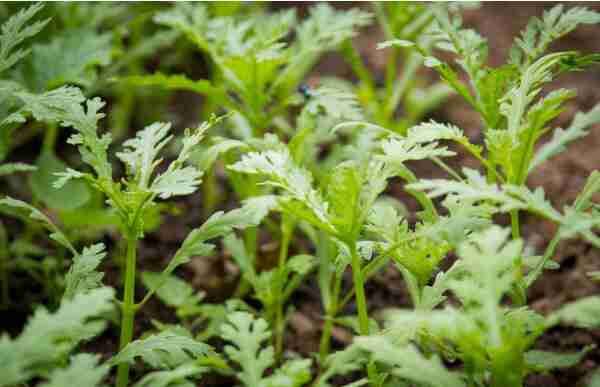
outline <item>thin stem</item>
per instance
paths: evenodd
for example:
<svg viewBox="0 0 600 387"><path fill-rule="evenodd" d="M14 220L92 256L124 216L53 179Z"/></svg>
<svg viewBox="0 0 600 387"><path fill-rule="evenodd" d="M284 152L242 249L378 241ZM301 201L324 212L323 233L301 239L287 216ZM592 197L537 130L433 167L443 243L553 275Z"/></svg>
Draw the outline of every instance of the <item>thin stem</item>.
<svg viewBox="0 0 600 387"><path fill-rule="evenodd" d="M44 134L43 147L43 151L46 152L53 152L58 134L58 128L57 124L49 124L46 129L46 130Z"/></svg>
<svg viewBox="0 0 600 387"><path fill-rule="evenodd" d="M510 213L511 222L512 236L513 239L517 239L520 238L520 232L519 215L519 211L517 210L511 210Z"/></svg>
<svg viewBox="0 0 600 387"><path fill-rule="evenodd" d="M2 290L1 298L2 296L2 306L6 307L10 304L9 281L8 283L9 278L8 273L9 270L8 255L9 257L6 230L2 222L0 220L0 280L2 287L1 292Z"/></svg>
<svg viewBox="0 0 600 387"><path fill-rule="evenodd" d="M554 254L557 246L560 241L561 237L560 228L555 234L552 239L549 243L546 249L542 258L531 274L528 281L527 286L530 286L541 274L545 266L548 261Z"/></svg>
<svg viewBox="0 0 600 387"><path fill-rule="evenodd" d="M132 233L128 233L127 245L126 268L124 288L124 297L121 305L122 311L121 333L119 349L122 350L127 344L131 342L133 334L133 325L136 308L135 307L134 293L135 289L136 251L137 239ZM127 387L129 380L129 363L124 363L118 364L117 379L116 387Z"/></svg>
<svg viewBox="0 0 600 387"><path fill-rule="evenodd" d="M369 335L369 320L364 285L364 281L361 268L360 258L357 251L357 247L354 241L351 245L351 257L352 255L351 263L355 293L355 298L359 321L359 333L363 336ZM369 362L367 369L368 378L371 385L375 386L376 374L376 370L374 362Z"/></svg>
<svg viewBox="0 0 600 387"><path fill-rule="evenodd" d="M282 232L278 266L279 275L278 276L278 289L280 294L284 294L285 282L283 277L284 275L286 262L288 255L289 246L294 226L290 222L285 219L282 219ZM285 301L283 297L279 297L276 306L275 327L276 331L275 338L275 355L276 359L279 359L282 353L283 347L284 321L284 315L283 310Z"/></svg>
<svg viewBox="0 0 600 387"><path fill-rule="evenodd" d="M335 317L338 311L338 304L339 296L341 291L342 277L334 273L333 277L334 287L330 302L326 309L325 313L326 313L320 341L319 352L319 364L323 366L331 348L331 338Z"/></svg>

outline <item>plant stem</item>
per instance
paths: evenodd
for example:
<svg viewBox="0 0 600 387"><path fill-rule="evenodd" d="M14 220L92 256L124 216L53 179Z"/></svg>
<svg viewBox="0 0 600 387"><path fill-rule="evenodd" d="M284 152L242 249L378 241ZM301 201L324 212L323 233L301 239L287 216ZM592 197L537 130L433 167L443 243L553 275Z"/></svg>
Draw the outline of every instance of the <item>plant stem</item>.
<svg viewBox="0 0 600 387"><path fill-rule="evenodd" d="M319 349L319 364L323 366L331 348L331 337L334 324L334 319L338 311L338 306L339 296L341 291L342 277L334 273L333 277L334 287L329 306L327 304L325 319L322 331Z"/></svg>
<svg viewBox="0 0 600 387"><path fill-rule="evenodd" d="M2 288L2 294L1 292L2 302L2 306L5 307L9 305L10 301L9 285L8 280L9 279L8 272L8 255L9 257L8 248L8 242L5 228L2 222L0 220L0 280Z"/></svg>
<svg viewBox="0 0 600 387"><path fill-rule="evenodd" d="M364 285L360 259L357 250L356 242L350 243L351 249L351 263L355 293L355 297L359 322L359 333L363 336L369 335L369 320ZM371 385L375 386L376 372L374 362L369 362L367 369L368 378Z"/></svg>
<svg viewBox="0 0 600 387"><path fill-rule="evenodd" d="M282 232L278 266L278 284L277 288L282 296L285 285L285 282L283 276L285 272L285 266L288 255L289 246L293 229L293 224L284 218L281 225ZM279 359L282 353L283 345L284 323L284 301L283 297L279 297L276 304L275 327L276 330L275 335L275 358Z"/></svg>
<svg viewBox="0 0 600 387"><path fill-rule="evenodd" d="M555 234L552 239L549 243L540 262L538 264L534 269L527 284L528 287L540 276L543 271L545 266L549 259L553 256L557 246L560 241L561 237L561 232L560 228Z"/></svg>
<svg viewBox="0 0 600 387"><path fill-rule="evenodd" d="M126 272L125 274L124 295L122 306L122 314L121 331L119 349L122 350L132 340L133 332L133 325L135 313L135 305L134 301L136 266L136 254L137 238L131 233L129 233L127 241ZM117 387L127 387L129 379L129 363L122 363L118 365L117 378Z"/></svg>
<svg viewBox="0 0 600 387"><path fill-rule="evenodd" d="M512 236L513 239L517 239L520 238L520 234L519 215L519 211L517 210L511 210L510 213L511 222Z"/></svg>

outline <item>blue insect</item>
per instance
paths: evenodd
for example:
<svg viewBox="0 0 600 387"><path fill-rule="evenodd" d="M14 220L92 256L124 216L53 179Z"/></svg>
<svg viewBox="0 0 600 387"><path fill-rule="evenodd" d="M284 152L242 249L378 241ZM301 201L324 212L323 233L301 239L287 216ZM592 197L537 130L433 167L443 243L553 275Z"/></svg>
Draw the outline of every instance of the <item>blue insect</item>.
<svg viewBox="0 0 600 387"><path fill-rule="evenodd" d="M305 97L303 98L310 99L313 95L313 91L309 85L304 83L302 83L298 86L297 91Z"/></svg>

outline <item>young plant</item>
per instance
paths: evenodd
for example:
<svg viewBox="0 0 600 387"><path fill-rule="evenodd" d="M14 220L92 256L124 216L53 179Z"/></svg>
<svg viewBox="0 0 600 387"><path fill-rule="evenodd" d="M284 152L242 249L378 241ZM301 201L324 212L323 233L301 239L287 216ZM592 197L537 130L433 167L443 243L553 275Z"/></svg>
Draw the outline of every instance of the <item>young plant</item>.
<svg viewBox="0 0 600 387"><path fill-rule="evenodd" d="M528 374L569 367L579 362L592 347L586 347L577 353L564 354L530 349L536 340L546 329L561 321L580 324L587 320L585 307L579 305L567 306L546 318L526 307L506 306L500 303L520 281L515 268L524 257L522 240L509 240L510 230L493 226L481 232L475 233L458 247L459 260L445 273L437 277L433 287L441 289L439 304L446 299L444 292L451 291L460 302L460 306L453 306L448 302L444 309L430 310L391 310L385 313L386 328L382 335L357 338L354 345L372 355L387 373L391 383L411 382L421 386L490 386L495 387L522 386L524 379ZM459 359L463 365L462 370L450 371L446 367L441 359L451 362Z"/></svg>
<svg viewBox="0 0 600 387"><path fill-rule="evenodd" d="M39 385L47 387L62 386L72 383L93 387L99 385L109 371L109 366L99 364L99 355L81 353L70 356L79 344L90 340L102 333L107 324L106 314L111 312L114 307L113 303L114 293L111 288L100 287L65 298L58 309L52 313L43 307L38 307L33 316L29 318L25 328L18 336L12 339L4 334L0 338L0 371L2 375L0 386L7 387L42 381Z"/></svg>
<svg viewBox="0 0 600 387"><path fill-rule="evenodd" d="M392 46L389 50L389 55L386 59L386 67L382 80L377 79L370 71L354 44L349 39L343 44L341 52L360 81L353 88L370 121L401 134L421 120L426 114L444 102L454 91L445 84L440 82L428 86L418 71L423 66L423 59L419 54L405 47ZM417 40L421 46L428 47L434 42L426 35L434 22L434 14L431 6L426 4L385 2L387 3L373 3L374 13L379 26L383 32L386 40L398 39L409 40ZM399 63L403 72L398 74Z"/></svg>
<svg viewBox="0 0 600 387"><path fill-rule="evenodd" d="M596 107L586 113L577 113L570 128L555 130L552 139L536 151L535 145L549 129L550 122L562 112L564 103L576 95L572 90L560 89L541 96L542 87L563 73L580 69L598 62L596 54L585 55L571 51L545 54L550 42L574 30L578 24L595 24L600 22L600 14L584 8L565 9L560 5L544 13L542 19L534 18L513 45L508 63L498 68L489 67L486 63L488 49L485 39L472 30L463 28L459 17L450 15L438 6L433 8L436 21L436 29L432 37L439 48L448 50L458 57L457 62L468 77L468 83L463 83L452 66L432 56L427 48L413 42L394 40L384 43L385 46L412 47L425 56L425 63L439 72L442 78L478 112L484 125L485 149L453 134L455 127L432 122L421 126L426 133L433 132L461 145L486 168L486 179L481 178L473 171L464 169L465 179L455 172L448 170L457 180L422 181L408 188L433 191L429 196L440 196L444 191L474 201L479 189L483 187L507 194L504 200L489 191L487 201L504 204L499 208L510 213L513 238L520 237L520 211L527 209L563 225L571 223L558 214L544 200L541 188L532 193L525 186L527 177L534 168L564 150L566 145L586 134L589 127L600 120L600 108ZM545 255L551 256L559 240L574 233L561 229L552 240ZM585 220L582 235L595 244L597 238L587 230L596 226ZM522 283L519 297L524 297L524 290L528 284ZM574 208L572 214L590 217ZM450 188L446 191L446 183L459 189ZM505 187L498 191L496 183ZM511 201L516 196L521 199Z"/></svg>

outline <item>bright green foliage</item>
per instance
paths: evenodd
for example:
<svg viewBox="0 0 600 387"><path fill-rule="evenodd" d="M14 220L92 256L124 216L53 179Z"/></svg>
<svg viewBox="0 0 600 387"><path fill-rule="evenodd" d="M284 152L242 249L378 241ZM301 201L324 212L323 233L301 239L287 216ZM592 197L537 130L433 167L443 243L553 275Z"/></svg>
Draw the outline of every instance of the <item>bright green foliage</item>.
<svg viewBox="0 0 600 387"><path fill-rule="evenodd" d="M185 378L198 377L209 370L207 368L191 363L187 363L171 370L165 370L152 372L143 377L139 382L135 384L135 387L166 387L170 386L189 387L196 385L189 381Z"/></svg>
<svg viewBox="0 0 600 387"><path fill-rule="evenodd" d="M50 20L38 21L30 23L30 20L42 9L43 5L39 3L28 8L22 10L17 14L13 16L2 25L0 39L0 73L11 67L29 53L29 50L17 47L24 41L40 32L48 22Z"/></svg>
<svg viewBox="0 0 600 387"><path fill-rule="evenodd" d="M70 359L70 363L68 367L64 369L56 369L50 373L49 380L47 383L42 383L41 386L46 387L62 387L68 385L92 386L99 386L109 370L108 365L98 365L99 356L87 354L79 354L74 356Z"/></svg>
<svg viewBox="0 0 600 387"><path fill-rule="evenodd" d="M147 290L156 289L156 295L161 301L167 305L176 308L177 316L184 316L193 313L197 310L202 299L202 295L195 292L191 285L184 281L173 275L162 275L161 273L149 272L142 272L142 280Z"/></svg>
<svg viewBox="0 0 600 387"><path fill-rule="evenodd" d="M91 290L101 287L101 281L104 275L96 270L99 265L106 255L105 246L101 243L85 247L79 252L75 248L62 231L45 215L40 211L26 203L9 197L0 200L0 205L18 210L17 214L22 211L24 217L28 217L42 224L50 233L49 237L70 251L73 256L73 262L68 271L65 277L65 298L72 298L77 294L82 293L86 293Z"/></svg>
<svg viewBox="0 0 600 387"><path fill-rule="evenodd" d="M471 384L498 386L521 385L525 374L569 366L580 360L589 349L576 354L563 354L528 350L535 340L551 323L552 317L548 320L525 307L510 307L501 305L505 295L509 295L519 279L515 269L522 256L522 242L518 240L508 240L509 231L494 225L459 245L458 254L460 258L444 276L437 276L434 287L440 282L444 283L441 293L450 290L460 300L460 307L446 306L444 310L391 311L386 314L387 326L384 336L375 336L357 339L356 345L372 353L378 361L390 366L391 375L430 386L454 385L459 386ZM466 365L462 372L448 371L435 356L425 355L432 349L449 360L459 359ZM582 316L582 311L566 312L570 315Z"/></svg>
<svg viewBox="0 0 600 387"><path fill-rule="evenodd" d="M388 3L372 3L376 19L385 36L387 42L378 45L378 49L388 48L383 85L378 84L357 49L349 42L344 44L342 53L360 81L355 88L355 92L366 112L369 119L397 133L404 133L408 127L417 123L422 117L447 99L453 92L451 88L440 82L428 86L426 79L421 79L418 70L423 66L423 60L420 55L407 48L403 44L393 45L388 42L400 42L417 39L422 46L429 47L433 42L426 33L432 29L434 20L432 8L425 4L411 3L396 4L388 1ZM402 72L398 75L398 63L402 59ZM402 115L397 114L400 106L402 110Z"/></svg>
<svg viewBox="0 0 600 387"><path fill-rule="evenodd" d="M428 359L421 354L417 349L411 346L399 347L393 345L383 337L373 336L357 338L355 345L373 353L375 360L392 367L391 374L396 377L416 382L423 386L441 387L445 386L458 387L466 386L459 375L446 369L438 358L434 357Z"/></svg>
<svg viewBox="0 0 600 387"><path fill-rule="evenodd" d="M225 347L225 352L230 360L238 364L241 369L237 374L240 381L247 387L254 386L262 387L289 386L299 387L304 385L310 381L310 372L311 360L297 359L287 361L270 376L265 377L264 372L274 364L274 351L272 346L263 347L263 342L269 339L271 335L266 321L262 319L255 319L251 314L244 312L235 312L228 316L228 322L222 326L221 337L232 344Z"/></svg>
<svg viewBox="0 0 600 387"><path fill-rule="evenodd" d="M84 162L94 170L95 174L85 173L69 169L56 175L60 177L55 183L55 188L60 188L70 180L83 178L108 197L110 206L114 208L120 216L123 226L128 232L141 233L143 213L153 206L155 198L165 199L177 195L184 195L194 192L200 183L201 172L193 167L185 165L193 148L202 140L204 133L216 119L211 122L206 122L194 131L188 130L184 136L182 148L177 159L172 162L166 170L158 174L154 173L155 168L162 162L157 153L173 138L168 133L171 125L163 123L152 124L138 133L137 137L124 142L125 151L116 154L126 166L128 180L124 188L120 183L113 181L112 167L108 161L107 151L111 141L110 134L98 135L97 130L98 120L104 116L98 111L105 105L100 99L87 100L85 111L82 105L74 105L62 120L62 126L71 126L78 132L70 137L69 143L77 146Z"/></svg>
<svg viewBox="0 0 600 387"><path fill-rule="evenodd" d="M599 24L600 14L586 9L557 6L530 22L515 42L506 65L489 66L486 38L463 25L457 4L373 4L373 12L384 33L387 65L382 84L371 74L352 41L358 29L371 23L371 14L358 9L339 9L323 3L311 6L301 20L294 12L233 5L176 3L127 6L68 4L52 6L53 23L34 20L42 5L26 7L3 23L0 35L0 161L14 145L11 136L20 125L28 136L44 130L43 146L34 166L18 163L0 164L0 176L28 171L33 206L10 197L0 198L1 212L24 220L24 236L9 236L0 222L0 273L3 306L12 289L4 285L13 268L40 267L45 288L64 295L54 314L40 306L18 337L0 336L0 386L36 384L48 387L69 385L98 386L107 380L110 367L116 367L116 386L130 386L130 365L138 387L196 386L208 372L226 375L246 387L332 386L335 375L357 376L349 386L520 387L529 375L574 366L595 348L591 345L567 354L536 349L536 339L559 323L587 330L600 325L600 300L594 295L567 304L545 317L527 307L527 289L545 270L559 267L552 259L560 239L580 237L598 248L600 172L594 171L573 203L556 210L541 187L531 189L526 186L528 174L586 135L600 120L600 106L578 114L564 130L552 124L576 94L571 89L546 90L558 76L596 64L600 57L571 51L546 53L552 42L583 24ZM175 217L177 210L160 201L197 193L203 180L203 213L161 272L136 272L138 241L158 225L166 209ZM286 324L295 307L292 295L315 270L324 308L317 366L285 350ZM182 265L214 255L236 262L240 273L234 296L221 304L204 303L204 294L177 275ZM153 86L202 94L202 109L190 111L194 119L219 110L227 112L177 136L169 123L159 121L166 94L139 97L133 86ZM391 264L399 271L413 308L373 313L364 283ZM482 143L473 141L456 124L419 120L453 93L465 99L481 117ZM95 354L77 353L78 346L103 332L115 302L120 308L120 350L104 365ZM339 49L358 79L354 82L322 77L317 87L302 84L323 54ZM520 236L520 213L537 215L558 225L544 254L537 255ZM136 314L154 295L175 314L178 322L151 321L157 331L137 333ZM122 264L123 296L115 299L112 289L102 287L101 265L107 256ZM67 143L76 146L82 162L61 160L55 152L60 126L74 130ZM204 54L206 79L170 72L185 71L194 50ZM359 334L347 348L330 354L337 325ZM410 170L415 162L436 164L448 177L421 179ZM43 227L61 247L55 257L32 242ZM457 154L457 145L483 167L454 169L446 161ZM100 235L80 226L88 221L109 230L116 243L93 243ZM417 201L418 212L411 215L395 197L400 188ZM422 65L435 69L443 80L429 85L417 72ZM102 93L112 109L108 132L103 127L105 101L95 94ZM129 138L124 135L133 122L153 122ZM503 212L511 216L511 231L493 224ZM208 146L202 144L209 127L220 133ZM19 190L19 176L9 176L10 189ZM138 300L137 279L142 280L147 293ZM144 248L144 259L164 251ZM60 259L66 251L73 256L69 267ZM222 181L233 196L218 194ZM442 61L437 50L450 52ZM229 210L215 211L220 202ZM38 34L46 26L49 37Z"/></svg>
<svg viewBox="0 0 600 387"><path fill-rule="evenodd" d="M192 360L196 359L209 353L211 350L210 346L195 340L178 332L164 331L158 334L149 336L149 337L131 342L124 348L111 360L111 364L118 364L124 362L133 363L138 356L151 366L155 368L174 368Z"/></svg>
<svg viewBox="0 0 600 387"><path fill-rule="evenodd" d="M370 15L362 11L352 9L344 12L337 11L326 5L320 4L312 8L307 19L298 23L294 12L288 11L265 14L236 15L218 16L207 4L178 4L172 9L157 13L155 21L179 32L210 57L212 69L211 80L193 81L181 75L171 76L157 73L149 76L134 76L123 80L140 85L155 85L171 89L185 89L205 94L216 103L241 114L243 120L250 124L253 134L261 134L271 126L274 118L283 114L290 105L296 104L295 91L296 87L322 54L336 48L340 43L354 35L356 28L369 23ZM291 33L294 38L290 43L285 40Z"/></svg>
<svg viewBox="0 0 600 387"><path fill-rule="evenodd" d="M34 314L29 320L23 332L13 340L4 335L0 340L0 369L3 376L0 385L7 386L23 383L36 376L43 376L67 358L70 352L80 343L91 339L101 333L106 326L105 321L98 319L112 310L113 291L109 288L98 288L86 294L79 294L70 300L65 298L57 311L51 313L42 307L38 308ZM91 369L85 370L95 359L79 355L73 361L70 367L62 371L55 371L50 376L50 382L56 382L68 373L76 374L84 380L98 380L106 371L104 367L96 368L96 373L90 373Z"/></svg>

